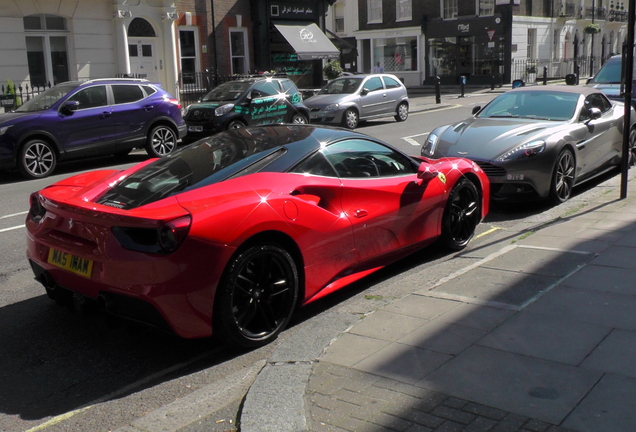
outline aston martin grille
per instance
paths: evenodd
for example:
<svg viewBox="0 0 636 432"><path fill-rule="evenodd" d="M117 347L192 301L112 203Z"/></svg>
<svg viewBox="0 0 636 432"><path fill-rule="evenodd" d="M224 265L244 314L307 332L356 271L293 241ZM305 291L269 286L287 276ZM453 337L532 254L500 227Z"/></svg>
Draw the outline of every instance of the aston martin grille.
<svg viewBox="0 0 636 432"><path fill-rule="evenodd" d="M487 162L475 161L485 173L488 177L497 177L504 176L506 175L506 171L503 167L496 166Z"/></svg>

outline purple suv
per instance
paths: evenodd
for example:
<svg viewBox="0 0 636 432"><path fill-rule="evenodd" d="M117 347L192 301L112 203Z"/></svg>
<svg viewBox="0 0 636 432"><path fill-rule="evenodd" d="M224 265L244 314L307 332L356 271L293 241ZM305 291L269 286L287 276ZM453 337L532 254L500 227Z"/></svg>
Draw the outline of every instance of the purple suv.
<svg viewBox="0 0 636 432"><path fill-rule="evenodd" d="M61 83L32 98L14 111L0 115L0 169L7 170L18 168L26 178L42 178L52 174L58 160L81 158L105 155L125 156L136 148L144 148L151 157L160 157L176 151L178 141L186 134L186 125L182 118L180 103L156 83L135 79L98 79L83 82L75 81Z"/></svg>

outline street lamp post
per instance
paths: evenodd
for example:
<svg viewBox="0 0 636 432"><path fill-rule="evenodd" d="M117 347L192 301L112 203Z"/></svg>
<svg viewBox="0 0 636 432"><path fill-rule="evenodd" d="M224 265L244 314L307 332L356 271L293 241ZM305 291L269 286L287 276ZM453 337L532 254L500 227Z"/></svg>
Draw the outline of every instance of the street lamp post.
<svg viewBox="0 0 636 432"><path fill-rule="evenodd" d="M594 33L591 33L591 46L590 65L589 76L593 76L594 74ZM592 0L592 24L594 24L595 20L595 0Z"/></svg>

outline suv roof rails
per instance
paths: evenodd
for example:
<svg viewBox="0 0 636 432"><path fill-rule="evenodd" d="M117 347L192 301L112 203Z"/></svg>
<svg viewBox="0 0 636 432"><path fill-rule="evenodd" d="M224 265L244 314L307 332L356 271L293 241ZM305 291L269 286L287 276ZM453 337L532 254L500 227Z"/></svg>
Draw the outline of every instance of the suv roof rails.
<svg viewBox="0 0 636 432"><path fill-rule="evenodd" d="M114 78L103 78L91 79L85 82L88 83L104 81L119 81L140 82L150 82L149 80L140 78L129 78L118 77Z"/></svg>

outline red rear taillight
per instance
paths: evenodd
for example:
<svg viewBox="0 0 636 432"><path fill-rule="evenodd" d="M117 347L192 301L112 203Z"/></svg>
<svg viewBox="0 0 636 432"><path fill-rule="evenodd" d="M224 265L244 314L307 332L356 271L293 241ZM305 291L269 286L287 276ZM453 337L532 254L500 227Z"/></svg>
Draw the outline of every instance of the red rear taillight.
<svg viewBox="0 0 636 432"><path fill-rule="evenodd" d="M175 105L180 109L181 109L182 105L181 105L179 100L174 98L168 98L167 101Z"/></svg>
<svg viewBox="0 0 636 432"><path fill-rule="evenodd" d="M33 222L39 223L45 215L46 211L41 202L39 193L35 192L30 195L30 208L28 216Z"/></svg>
<svg viewBox="0 0 636 432"><path fill-rule="evenodd" d="M175 251L183 242L187 236L191 223L191 216L185 216L166 223L159 228L158 239L162 249L168 253Z"/></svg>
<svg viewBox="0 0 636 432"><path fill-rule="evenodd" d="M187 215L167 222L157 229L145 228L123 227L113 227L112 230L114 235L121 245L127 249L143 252L159 254L167 254L176 251L186 238L192 222L191 216Z"/></svg>

